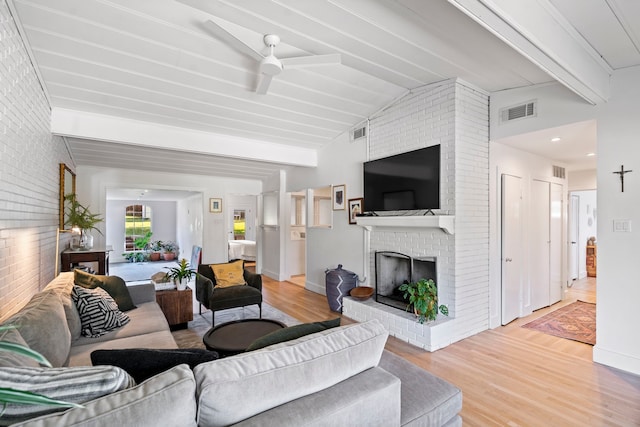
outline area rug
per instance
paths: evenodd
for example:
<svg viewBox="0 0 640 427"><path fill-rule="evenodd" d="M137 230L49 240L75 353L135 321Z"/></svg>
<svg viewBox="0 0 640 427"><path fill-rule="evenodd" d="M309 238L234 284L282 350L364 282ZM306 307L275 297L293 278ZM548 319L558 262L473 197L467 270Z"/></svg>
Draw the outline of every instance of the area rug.
<svg viewBox="0 0 640 427"><path fill-rule="evenodd" d="M194 313L194 320L188 323L188 328L183 330L173 331L172 334L179 348L205 348L202 339L204 335L211 327L211 313L209 310L203 311L203 314ZM242 319L259 318L259 312L257 304L250 306L237 308L216 312L215 320L217 325L227 322ZM301 322L286 314L263 302L262 307L262 318L277 320L289 326L300 324Z"/></svg>
<svg viewBox="0 0 640 427"><path fill-rule="evenodd" d="M577 341L592 345L596 344L596 304L581 301L576 301L524 325L522 327L536 330L551 335L563 338Z"/></svg>

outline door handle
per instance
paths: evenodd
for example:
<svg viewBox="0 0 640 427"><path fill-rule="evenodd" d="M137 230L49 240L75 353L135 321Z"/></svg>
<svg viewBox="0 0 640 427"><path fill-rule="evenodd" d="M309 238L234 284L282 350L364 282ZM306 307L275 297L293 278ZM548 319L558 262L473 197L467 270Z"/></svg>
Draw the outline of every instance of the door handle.
<svg viewBox="0 0 640 427"><path fill-rule="evenodd" d="M505 258L505 262L512 262L512 259L510 258Z"/></svg>
<svg viewBox="0 0 640 427"><path fill-rule="evenodd" d="M572 241L571 244L576 244L577 242L576 241Z"/></svg>

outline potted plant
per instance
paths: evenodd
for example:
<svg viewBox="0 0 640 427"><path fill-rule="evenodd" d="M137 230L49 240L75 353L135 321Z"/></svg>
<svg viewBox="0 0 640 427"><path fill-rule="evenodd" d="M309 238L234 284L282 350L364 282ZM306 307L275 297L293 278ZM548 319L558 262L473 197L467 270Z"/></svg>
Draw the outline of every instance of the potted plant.
<svg viewBox="0 0 640 427"><path fill-rule="evenodd" d="M147 260L148 254L145 252L138 251L134 251L132 252L127 252L122 254L128 262L143 262Z"/></svg>
<svg viewBox="0 0 640 427"><path fill-rule="evenodd" d="M84 206L78 202L76 194L72 193L65 196L65 200L68 201L66 225L70 226L75 231L79 233L79 238L72 238L71 244L71 249L76 250L90 250L93 246L93 237L88 231L95 230L102 234L102 232L95 226L99 223L103 221L99 214L94 214L89 211L89 208Z"/></svg>
<svg viewBox="0 0 640 427"><path fill-rule="evenodd" d="M186 290L188 281L192 278L195 273L195 270L191 269L189 264L186 259L182 258L178 263L177 261L178 267L164 267L169 269L169 272L165 275L169 278L173 280L176 285L178 290Z"/></svg>
<svg viewBox="0 0 640 427"><path fill-rule="evenodd" d="M175 242L171 241L167 241L162 244L164 252L163 256L165 261L170 261L175 259L177 250L178 250L178 246Z"/></svg>
<svg viewBox="0 0 640 427"><path fill-rule="evenodd" d="M150 247L151 237L153 233L149 230L144 236L138 237L134 240L134 245L136 249L142 251L146 251L150 249Z"/></svg>
<svg viewBox="0 0 640 427"><path fill-rule="evenodd" d="M152 261L159 261L161 257L161 253L163 248L163 244L162 241L157 240L159 241L154 241L150 242L149 247L149 248L151 252L149 255L149 260Z"/></svg>
<svg viewBox="0 0 640 427"><path fill-rule="evenodd" d="M416 282L402 284L398 289L404 293L403 298L409 301L407 310L412 308L418 317L418 321L423 324L426 320L431 321L435 320L439 312L448 317L448 307L444 305L438 305L437 287L433 279L426 279L422 278Z"/></svg>

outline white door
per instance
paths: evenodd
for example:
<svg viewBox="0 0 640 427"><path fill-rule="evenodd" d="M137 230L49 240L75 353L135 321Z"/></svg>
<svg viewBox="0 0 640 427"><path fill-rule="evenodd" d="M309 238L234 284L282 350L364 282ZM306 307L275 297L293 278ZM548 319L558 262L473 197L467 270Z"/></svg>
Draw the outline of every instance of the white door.
<svg viewBox="0 0 640 427"><path fill-rule="evenodd" d="M560 301L562 296L563 246L562 229L563 231L563 187L561 184L551 183L550 188L550 227L549 234L550 238L549 257L550 290L549 295L549 305Z"/></svg>
<svg viewBox="0 0 640 427"><path fill-rule="evenodd" d="M578 241L579 235L579 216L580 196L576 195L570 195L570 213L569 236L569 253L570 275L570 280L576 280L579 278L580 256Z"/></svg>
<svg viewBox="0 0 640 427"><path fill-rule="evenodd" d="M550 305L550 189L550 185L548 182L533 180L531 186L531 220L530 241L531 243L529 255L530 265L530 280L531 310L534 311Z"/></svg>
<svg viewBox="0 0 640 427"><path fill-rule="evenodd" d="M502 222L501 226L502 244L502 283L501 302L502 310L501 323L505 325L520 316L521 306L522 240L522 180L518 177L502 174Z"/></svg>

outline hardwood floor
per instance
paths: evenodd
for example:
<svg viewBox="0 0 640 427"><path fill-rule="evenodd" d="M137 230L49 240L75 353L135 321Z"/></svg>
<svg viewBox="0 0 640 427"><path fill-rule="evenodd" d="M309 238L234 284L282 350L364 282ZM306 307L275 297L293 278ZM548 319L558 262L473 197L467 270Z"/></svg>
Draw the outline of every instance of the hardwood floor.
<svg viewBox="0 0 640 427"><path fill-rule="evenodd" d="M386 348L391 351L458 386L463 392L463 407L461 414L464 426L640 426L640 377L600 365L592 361L592 346L548 335L521 327L521 325L578 299L595 303L595 279L584 279L575 283L563 301L523 319L518 319L506 326L486 331L453 344L443 349L430 353L392 337L388 340ZM330 311L325 297L288 282L276 282L265 277L263 294L267 303L304 322L331 319L341 315ZM350 319L343 317L343 324L352 323Z"/></svg>

